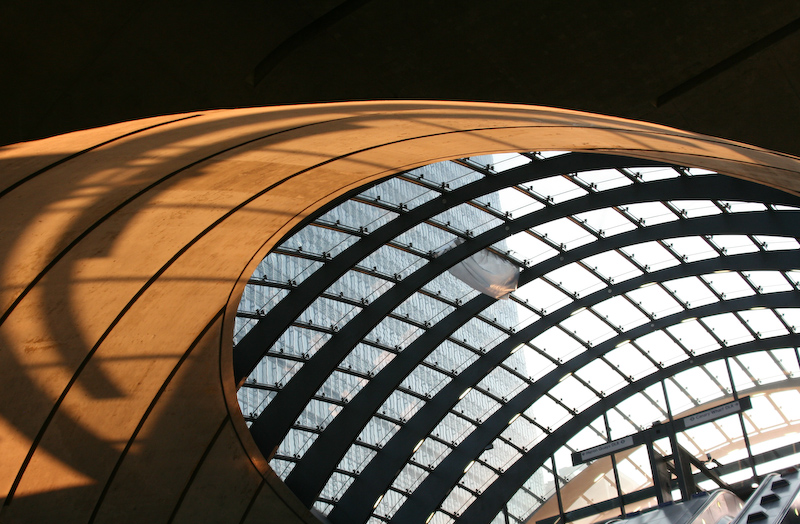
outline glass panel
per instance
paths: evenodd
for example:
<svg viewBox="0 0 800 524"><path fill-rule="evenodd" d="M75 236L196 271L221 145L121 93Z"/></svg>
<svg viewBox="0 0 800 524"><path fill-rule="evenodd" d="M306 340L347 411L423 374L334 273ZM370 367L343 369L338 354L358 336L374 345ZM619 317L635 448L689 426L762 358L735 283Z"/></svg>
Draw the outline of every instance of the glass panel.
<svg viewBox="0 0 800 524"><path fill-rule="evenodd" d="M642 181L647 182L678 177L679 175L674 169L667 167L655 167L651 168L638 168L632 171L638 175ZM687 171L695 172L693 168ZM698 170L698 172L703 172L702 170Z"/></svg>
<svg viewBox="0 0 800 524"><path fill-rule="evenodd" d="M303 426L318 429L324 429L337 414L341 411L342 406L317 400L311 400L306 406L298 419L298 423Z"/></svg>
<svg viewBox="0 0 800 524"><path fill-rule="evenodd" d="M738 272L721 271L716 273L702 276L702 279L710 285L712 289L718 293L725 299L729 300L755 294L755 292L752 288L741 276Z"/></svg>
<svg viewBox="0 0 800 524"><path fill-rule="evenodd" d="M756 333L759 338L767 338L787 334L788 332L784 326L776 316L772 310L766 309L754 309L747 311L742 311L739 314L742 319Z"/></svg>
<svg viewBox="0 0 800 524"><path fill-rule="evenodd" d="M454 308L434 298L425 295L421 293L415 293L394 310L394 314L401 317L409 318L418 322L423 323L427 321L433 324L437 322L442 318L452 312Z"/></svg>
<svg viewBox="0 0 800 524"><path fill-rule="evenodd" d="M486 489L486 487L496 480L498 475L478 461L476 461L463 476L460 483L462 483L466 488L479 493Z"/></svg>
<svg viewBox="0 0 800 524"><path fill-rule="evenodd" d="M703 368L697 367L681 372L674 377L691 398L693 398L697 403L701 404L721 398L724 393L720 386L707 374Z"/></svg>
<svg viewBox="0 0 800 524"><path fill-rule="evenodd" d="M325 253L335 256L358 240L358 237L341 231L310 225L297 233L289 239L282 243L279 249L295 253L293 265L307 265L300 261L300 257L310 254L321 255ZM295 276L290 277L299 283L302 279L297 277L305 278L311 272L305 269L302 274L295 270ZM345 226L358 230L361 221L354 217L350 217L350 223ZM371 213L376 209L369 206L364 206L365 210Z"/></svg>
<svg viewBox="0 0 800 524"><path fill-rule="evenodd" d="M650 226L672 221L679 220L677 216L661 202L647 202L641 203L631 204L621 208L639 221L641 225Z"/></svg>
<svg viewBox="0 0 800 524"><path fill-rule="evenodd" d="M718 254L706 241L699 237L685 237L681 238L673 238L666 241L669 247L686 262L693 262L698 260L702 260L719 256Z"/></svg>
<svg viewBox="0 0 800 524"><path fill-rule="evenodd" d="M787 378L797 377L800 373L800 369L795 351L793 348L780 349L770 350L769 352L773 357Z"/></svg>
<svg viewBox="0 0 800 524"><path fill-rule="evenodd" d="M584 352L586 348L576 340L568 335L558 326L549 329L531 341L534 346L540 349L552 358L565 362L577 355Z"/></svg>
<svg viewBox="0 0 800 524"><path fill-rule="evenodd" d="M632 329L649 321L648 317L646 316L628 300L620 296L616 296L601 303L593 307L593 310L599 315L603 317L610 323L624 331Z"/></svg>
<svg viewBox="0 0 800 524"><path fill-rule="evenodd" d="M780 237L761 235L754 235L753 238L762 245L763 248L768 251L786 250L795 249L800 249L800 243L798 243L796 239L789 237Z"/></svg>
<svg viewBox="0 0 800 524"><path fill-rule="evenodd" d="M618 497L612 466L611 457L603 457L591 463L579 476L575 478L562 489L562 495L565 511L570 512L600 502L614 499Z"/></svg>
<svg viewBox="0 0 800 524"><path fill-rule="evenodd" d="M443 512L437 511L434 515L432 519L430 520L430 524L450 524L455 521Z"/></svg>
<svg viewBox="0 0 800 524"><path fill-rule="evenodd" d="M798 326L800 326L800 308L794 308L792 309L777 309L775 310L780 316L787 324L792 331L796 333L798 330Z"/></svg>
<svg viewBox="0 0 800 524"><path fill-rule="evenodd" d="M399 428L397 424L378 417L373 417L357 437L357 441L376 446L379 444L383 444L389 440Z"/></svg>
<svg viewBox="0 0 800 524"><path fill-rule="evenodd" d="M440 507L444 511L454 514L458 516L475 498L472 494L458 486L456 486L448 495Z"/></svg>
<svg viewBox="0 0 800 524"><path fill-rule="evenodd" d="M571 263L547 274L545 278L557 283L563 289L577 297L584 296L605 287L605 283L599 279L590 272L576 263Z"/></svg>
<svg viewBox="0 0 800 524"><path fill-rule="evenodd" d="M527 373L530 378L534 380L537 380L544 376L555 368L556 366L551 360L545 357L538 352L524 345L523 347L519 352L524 353L524 357L527 365Z"/></svg>
<svg viewBox="0 0 800 524"><path fill-rule="evenodd" d="M545 207L545 205L531 197L526 193L514 187L502 189L498 192L500 204L500 209L505 212L512 218L518 218L541 209Z"/></svg>
<svg viewBox="0 0 800 524"><path fill-rule="evenodd" d="M395 237L391 242L396 245L409 248L411 250L416 250L429 253L440 250L444 246L452 241L455 237L451 234L426 223L421 223L409 230ZM402 269L402 267L394 266L393 273ZM391 263L392 261L387 260L383 263ZM473 211L473 216L478 211Z"/></svg>
<svg viewBox="0 0 800 524"><path fill-rule="evenodd" d="M381 501L375 509L373 514L389 518L391 518L404 502L406 501L407 497L394 490L388 490L384 495Z"/></svg>
<svg viewBox="0 0 800 524"><path fill-rule="evenodd" d="M566 443L567 448L579 451L585 450L608 442L605 429L605 423L602 417L596 419L590 424L582 429Z"/></svg>
<svg viewBox="0 0 800 524"><path fill-rule="evenodd" d="M457 416L451 412L446 415L434 430L434 434L454 446L458 445L471 431L475 429L475 425L461 417Z"/></svg>
<svg viewBox="0 0 800 524"><path fill-rule="evenodd" d="M769 394L772 401L778 408L784 417L792 423L793 425L800 421L800 392L796 389L784 389L786 390L776 391ZM800 438L795 432L792 436L795 441L800 441Z"/></svg>
<svg viewBox="0 0 800 524"><path fill-rule="evenodd" d="M641 348L656 362L664 366L668 366L688 358L687 353L662 331L657 331L636 339L635 343Z"/></svg>
<svg viewBox="0 0 800 524"><path fill-rule="evenodd" d="M341 496L353 482L356 479L352 476L334 472L329 479L326 485L320 495L321 498L332 500L338 500ZM331 510L333 506L325 504L327 512Z"/></svg>
<svg viewBox="0 0 800 524"><path fill-rule="evenodd" d="M335 371L328 377L322 387L317 391L316 395L334 400L339 400L343 397L349 397L357 393L366 382L363 378L347 373Z"/></svg>
<svg viewBox="0 0 800 524"><path fill-rule="evenodd" d="M488 324L482 320L477 318L473 318L453 333L451 337L452 340L460 341L476 349L484 348L488 350L507 338L506 333ZM509 324L513 324L514 317L517 316L512 313L511 315L501 315L497 321L498 323ZM494 319L499 317L489 317ZM504 326L509 328L512 326Z"/></svg>
<svg viewBox="0 0 800 524"><path fill-rule="evenodd" d="M700 403L691 397L682 385L674 380L670 379L665 381L670 408L671 408L673 415L677 415L697 406Z"/></svg>
<svg viewBox="0 0 800 524"><path fill-rule="evenodd" d="M735 357L729 360L735 388L738 392L741 392L753 388L755 385L753 381L754 377L750 373L741 363L739 358Z"/></svg>
<svg viewBox="0 0 800 524"><path fill-rule="evenodd" d="M501 224L500 220L482 211L473 205L465 203L454 207L434 217L433 220L447 225L460 231L467 232L477 235ZM482 197L484 205L486 202L486 197ZM495 204L499 209L499 201Z"/></svg>
<svg viewBox="0 0 800 524"><path fill-rule="evenodd" d="M368 373L371 371L376 373L383 369L394 357L394 353L363 343L359 343L345 358L342 362L340 366L347 369L362 373ZM340 394L344 397L351 397L349 390L343 390ZM363 378L359 381L362 386L366 383L366 379Z"/></svg>
<svg viewBox="0 0 800 524"><path fill-rule="evenodd" d="M561 246L562 250L570 250L597 240L597 238L586 230L567 218L563 218L534 227L535 232L544 237Z"/></svg>
<svg viewBox="0 0 800 524"><path fill-rule="evenodd" d="M424 330L404 321L389 317L385 317L379 324L368 333L365 339L387 346L400 348L405 347L412 343Z"/></svg>
<svg viewBox="0 0 800 524"><path fill-rule="evenodd" d="M517 297L534 307L545 312L552 311L569 303L573 300L559 290L542 279L537 279L518 289L515 293Z"/></svg>
<svg viewBox="0 0 800 524"><path fill-rule="evenodd" d="M505 471L522 456L517 449L507 442L513 442L515 446L521 446L530 445L534 438L534 431L539 431L534 426L521 417L516 420L524 420L522 424L516 427L516 433L512 434L508 429L512 426L516 425L516 421L503 432L502 438L495 439L491 444L491 448L488 452L484 453L484 460L491 466L501 472Z"/></svg>
<svg viewBox="0 0 800 524"><path fill-rule="evenodd" d="M775 271L753 271L747 273L747 277L751 284L757 288L762 293L769 293L793 290L793 286L786 279L781 272Z"/></svg>
<svg viewBox="0 0 800 524"><path fill-rule="evenodd" d="M419 484L427 477L427 471L415 465L408 463L405 466L398 476L396 477L392 487L398 490L409 494L414 491ZM426 463L424 460L420 460L415 454L414 460L420 463Z"/></svg>
<svg viewBox="0 0 800 524"><path fill-rule="evenodd" d="M621 374L612 368L602 360L596 359L576 372L575 375L586 381L589 385L604 395L608 395L621 388L627 383Z"/></svg>
<svg viewBox="0 0 800 524"><path fill-rule="evenodd" d="M720 348L720 346L716 341L700 323L692 319L687 319L680 323L669 327L668 330L684 347L694 354L703 354Z"/></svg>
<svg viewBox="0 0 800 524"><path fill-rule="evenodd" d="M669 281L664 283L664 286L686 305L687 308L693 308L719 301L716 297L700 279L696 277L688 277Z"/></svg>
<svg viewBox="0 0 800 524"><path fill-rule="evenodd" d="M574 314L561 323L563 328L571 332L582 340L588 342L594 346L616 335L616 332L605 322L600 319L593 311L587 309Z"/></svg>
<svg viewBox="0 0 800 524"><path fill-rule="evenodd" d="M416 463L430 468L434 468L449 454L452 449L451 447L433 438L427 438L415 454L413 459Z"/></svg>
<svg viewBox="0 0 800 524"><path fill-rule="evenodd" d="M531 182L526 185L534 192L555 204L558 204L567 200L579 197L587 194L588 192L584 190L566 178L561 176L556 176Z"/></svg>
<svg viewBox="0 0 800 524"><path fill-rule="evenodd" d="M724 254L731 255L754 252L758 251L758 247L746 236L740 235L712 235L708 240L722 250Z"/></svg>
<svg viewBox="0 0 800 524"><path fill-rule="evenodd" d="M266 277L268 280L282 283L291 282L294 284L299 284L312 273L322 266L322 263L307 259L275 253L271 253L259 266L258 270L261 278ZM291 250L296 252L296 247Z"/></svg>
<svg viewBox="0 0 800 524"><path fill-rule="evenodd" d="M770 399L769 395L759 393L751 396L752 409L747 411L745 416L748 428L748 434L763 433L767 430L786 426L786 420L778 411L775 405ZM751 442L751 447L755 455L762 453L772 448L775 443L768 441L756 442L760 439L752 438L755 442Z"/></svg>
<svg viewBox="0 0 800 524"><path fill-rule="evenodd" d="M433 396L441 390L451 379L446 375L427 366L419 365L403 380L402 386L421 393L429 397Z"/></svg>
<svg viewBox="0 0 800 524"><path fill-rule="evenodd" d="M661 286L653 284L651 285L646 284L636 290L627 293L627 296L647 313L657 318L661 318L678 312L683 310L683 307L668 293Z"/></svg>
<svg viewBox="0 0 800 524"><path fill-rule="evenodd" d="M726 201L719 201L725 208L731 212L743 212L764 211L767 209L766 206L760 203L748 202Z"/></svg>
<svg viewBox="0 0 800 524"><path fill-rule="evenodd" d="M692 218L717 214L722 212L713 202L705 200L675 200L670 203L684 216L688 218Z"/></svg>
<svg viewBox="0 0 800 524"><path fill-rule="evenodd" d="M650 386L640 393L633 395L618 405L619 412L609 411L609 417L611 428L611 440L617 439L642 429L648 428L657 422L662 422L667 419L666 408L661 383L657 383ZM616 431L616 424L613 419L619 420L620 416L629 419L629 424L635 430L627 432Z"/></svg>
<svg viewBox="0 0 800 524"><path fill-rule="evenodd" d="M585 386L573 376L569 376L550 389L550 395L556 398L575 413L582 411L599 400L596 394Z"/></svg>
<svg viewBox="0 0 800 524"><path fill-rule="evenodd" d="M475 389L473 389L458 402L454 408L455 411L479 423L498 409L499 404L489 397L481 393Z"/></svg>
<svg viewBox="0 0 800 524"><path fill-rule="evenodd" d="M691 176L713 175L717 174L715 172L699 168L685 168L681 170Z"/></svg>
<svg viewBox="0 0 800 524"><path fill-rule="evenodd" d="M508 504L509 513L522 522L527 521L529 517L532 522L537 522L558 515L559 511L555 489L555 477L549 466L551 461L545 460L545 466L540 467L518 492L511 498ZM559 480L559 488L564 485L563 481Z"/></svg>
<svg viewBox="0 0 800 524"><path fill-rule="evenodd" d="M511 399L521 390L527 386L526 382L502 368L496 367L478 383L479 387L504 399ZM486 413L481 418L486 419ZM492 405L496 404L492 401Z"/></svg>
<svg viewBox="0 0 800 524"><path fill-rule="evenodd" d="M632 184L632 181L618 170L614 169L605 169L578 173L575 177L581 180L588 185L594 185L597 191L603 191Z"/></svg>
<svg viewBox="0 0 800 524"><path fill-rule="evenodd" d="M639 446L634 448L615 454L619 475L621 491L625 494L632 493L649 487L653 485L652 475L647 450L645 446Z"/></svg>
<svg viewBox="0 0 800 524"><path fill-rule="evenodd" d="M770 352L758 352L740 355L737 360L743 365L748 372L757 378L759 384L766 384L787 379L781 368L772 356Z"/></svg>
<svg viewBox="0 0 800 524"><path fill-rule="evenodd" d="M325 515L328 515L333 508L334 506L331 505L320 501L318 501L313 504L313 507Z"/></svg>
<svg viewBox="0 0 800 524"><path fill-rule="evenodd" d="M322 215L316 222L331 225L342 225L357 229L360 227L367 227L371 230L374 230L397 217L397 214L374 206L352 200L348 200L338 206L334 209ZM320 232L320 241L309 238L305 241L307 245L322 246L325 238L330 238L330 233L326 232ZM397 187L405 189L405 185L397 184ZM301 232L306 234L306 230L314 231L310 228L307 228ZM324 250L330 252L330 247Z"/></svg>
<svg viewBox="0 0 800 524"><path fill-rule="evenodd" d="M489 162L493 165L491 166L494 171L499 173L523 165L525 165L531 162L531 159L518 153L505 153L503 154L499 154L489 155ZM486 157L473 157L472 160L476 161Z"/></svg>
<svg viewBox="0 0 800 524"><path fill-rule="evenodd" d="M411 209L439 195L437 191L432 191L420 185L408 182L398 178L391 178L372 187L366 190L359 195L360 197L371 200L378 200L391 203L395 205L402 203ZM427 168L421 168L410 172L406 175L415 178L422 176L423 181L431 175L426 174ZM443 171L432 166L425 166L431 168L431 171Z"/></svg>
<svg viewBox="0 0 800 524"><path fill-rule="evenodd" d="M255 418L260 414L269 402L274 398L278 393L249 387L245 385L238 391L237 396L242 412L246 417Z"/></svg>
<svg viewBox="0 0 800 524"><path fill-rule="evenodd" d="M733 345L753 340L752 336L750 333L733 313L726 313L703 318L702 323L704 324L722 340L725 345Z"/></svg>
<svg viewBox="0 0 800 524"><path fill-rule="evenodd" d="M633 257L638 264L646 268L647 271L655 271L679 264L679 261L657 242L646 242L648 243L639 244L622 249L629 257Z"/></svg>
<svg viewBox="0 0 800 524"><path fill-rule="evenodd" d="M558 254L558 251L554 249L528 232L522 232L505 239L509 248L513 249L520 259L526 260L529 265L534 265Z"/></svg>
<svg viewBox="0 0 800 524"><path fill-rule="evenodd" d="M294 467L296 462L287 461L276 458L270 461L270 466L276 473L280 478L285 479L289 474Z"/></svg>
<svg viewBox="0 0 800 524"><path fill-rule="evenodd" d="M404 422L410 419L425 403L420 399L416 397L398 390L395 390L383 404L379 410L380 413L394 420L398 420Z"/></svg>
<svg viewBox="0 0 800 524"><path fill-rule="evenodd" d="M329 295L354 298L359 300L363 298L368 299L370 302L395 285L393 283L379 276L367 275L362 273L348 272L343 275L340 279L327 289L325 293ZM374 267L377 271L379 263L371 264L375 259L368 258L363 261L365 267ZM389 255L378 254L377 256L381 258ZM398 251L391 248L385 248L394 251ZM385 264L380 263L385 270ZM398 256L403 259L403 254Z"/></svg>
<svg viewBox="0 0 800 524"><path fill-rule="evenodd" d="M611 279L612 282L620 282L638 276L643 273L635 265L616 251L609 251L584 259L583 262L589 267L593 267L596 272L605 277Z"/></svg>
<svg viewBox="0 0 800 524"><path fill-rule="evenodd" d="M624 343L605 355L605 359L620 370L622 374L635 380L652 373L657 369L650 359L646 357L630 343Z"/></svg>
<svg viewBox="0 0 800 524"><path fill-rule="evenodd" d="M484 176L467 167L454 162L441 162L413 170L415 174L422 174L426 180L440 186L444 184L446 189L453 190L470 183L482 179Z"/></svg>
<svg viewBox="0 0 800 524"><path fill-rule="evenodd" d="M571 415L562 407L555 402L552 398L545 396L536 401L525 411L526 415L538 424L545 428L550 432L565 422Z"/></svg>
<svg viewBox="0 0 800 524"><path fill-rule="evenodd" d="M297 322L322 327L322 329L335 327L340 328L361 311L361 308L354 306L342 301L319 297L297 318Z"/></svg>
<svg viewBox="0 0 800 524"><path fill-rule="evenodd" d="M276 455L299 458L311 445L318 435L308 431L292 428L278 448Z"/></svg>
<svg viewBox="0 0 800 524"><path fill-rule="evenodd" d="M425 358L425 362L441 370L452 372L460 371L469 366L473 361L477 359L477 355L471 351L456 344L450 341L446 341L441 344L430 354Z"/></svg>
<svg viewBox="0 0 800 524"><path fill-rule="evenodd" d="M623 215L612 208L607 208L578 214L574 217L583 222L589 226L601 236L611 236L636 229L635 225Z"/></svg>

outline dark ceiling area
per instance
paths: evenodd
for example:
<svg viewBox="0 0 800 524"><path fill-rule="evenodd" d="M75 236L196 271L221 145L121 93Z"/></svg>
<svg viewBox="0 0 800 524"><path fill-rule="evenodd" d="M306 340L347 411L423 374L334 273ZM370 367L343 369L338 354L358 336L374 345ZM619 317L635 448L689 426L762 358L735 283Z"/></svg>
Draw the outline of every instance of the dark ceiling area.
<svg viewBox="0 0 800 524"><path fill-rule="evenodd" d="M800 155L800 3L793 1L570 2L509 0L500 2L351 0L233 1L46 2L13 0L0 3L0 115L0 144L8 144L148 116L204 109L366 99L442 99L524 103L574 109L654 122Z"/></svg>

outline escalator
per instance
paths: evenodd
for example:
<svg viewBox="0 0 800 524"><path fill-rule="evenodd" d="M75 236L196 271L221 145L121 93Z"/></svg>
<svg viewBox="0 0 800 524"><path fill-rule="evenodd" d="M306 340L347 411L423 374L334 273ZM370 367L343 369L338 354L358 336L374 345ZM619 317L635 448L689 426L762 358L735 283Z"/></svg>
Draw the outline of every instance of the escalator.
<svg viewBox="0 0 800 524"><path fill-rule="evenodd" d="M605 524L633 524L800 524L800 473L792 467L781 474L774 473L767 475L745 503L729 490L720 489L710 493L697 493L692 499L678 503L665 503L656 508L636 514L629 514L627 518L610 520Z"/></svg>

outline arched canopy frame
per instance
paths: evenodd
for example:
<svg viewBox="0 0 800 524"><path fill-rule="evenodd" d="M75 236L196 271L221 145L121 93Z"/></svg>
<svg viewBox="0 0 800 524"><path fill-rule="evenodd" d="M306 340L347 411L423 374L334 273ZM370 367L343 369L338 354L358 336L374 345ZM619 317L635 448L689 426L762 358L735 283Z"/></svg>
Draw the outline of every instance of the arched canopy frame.
<svg viewBox="0 0 800 524"><path fill-rule="evenodd" d="M271 471L239 412L232 358L234 320L242 291L260 260L317 210L349 192L393 174L438 161L514 151L571 150L629 156L712 170L800 194L798 161L793 157L660 126L562 110L509 105L435 102L366 102L201 112L126 123L3 148L0 199L3 284L0 294L1 391L4 399L2 415L0 468L2 520L100 522L121 518L159 521L253 519L263 510L287 522L314 522L314 517Z"/></svg>

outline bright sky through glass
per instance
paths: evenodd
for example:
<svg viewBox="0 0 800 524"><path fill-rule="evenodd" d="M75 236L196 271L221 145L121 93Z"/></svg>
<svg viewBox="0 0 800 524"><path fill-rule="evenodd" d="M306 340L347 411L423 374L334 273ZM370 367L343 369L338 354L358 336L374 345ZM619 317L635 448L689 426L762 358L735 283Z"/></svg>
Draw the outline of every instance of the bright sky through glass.
<svg viewBox="0 0 800 524"><path fill-rule="evenodd" d="M783 297L797 292L800 274L795 268L734 270L692 269L708 262L800 249L792 236L752 234L686 234L626 241L639 231L742 213L763 213L769 207L756 201L654 200L592 209L540 222L491 246L494 252L535 275L524 282L508 301L498 301L456 329L423 359L376 410L330 476L314 507L326 514L332 513L358 477L413 417L456 378L497 347L508 354L460 397L425 437L374 507L371 523L390 520L436 468L481 425L494 420L503 407L545 379L553 382L546 392L503 421L498 435L472 463L458 465L464 470L430 522L452 522L487 488L547 435L612 394L665 368L734 346L794 334L800 324L800 309ZM248 423L255 419L318 351L374 301L415 271L424 269L437 252L457 238L470 238L502 227L510 221L594 194L681 177L715 176L706 170L661 168L605 169L536 179L461 203L401 234L359 262L314 301L269 350L262 369L250 376L238 396ZM370 188L322 216L270 254L250 282L237 319L236 342L296 287L351 245L414 208L455 189L563 152L489 155L418 169ZM414 342L480 294L445 272L416 291L355 346L310 401L277 450L271 466L284 479L353 399ZM798 377L797 353L792 347L750 352L730 358L732 383L723 360L693 366L665 381L670 407L675 414L730 396L732 390L751 391ZM555 455L561 471L570 452L643 430L668 416L661 386L657 382L606 412L612 432L607 435L601 417L573 436ZM797 391L790 388L762 395L744 419L761 449L769 449L778 431L798 424ZM711 449L722 463L742 454L742 426L727 419L681 436L687 449L702 455ZM524 520L552 494L553 469L546 461L508 504L514 518ZM639 451L619 463L633 488L647 484L646 460ZM779 307L762 307L754 300L774 296ZM796 213L796 207L770 206L771 212ZM570 479L584 470L579 468L558 474ZM576 357L594 355L579 366ZM548 271L536 271L539 264L550 264Z"/></svg>

